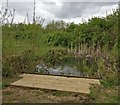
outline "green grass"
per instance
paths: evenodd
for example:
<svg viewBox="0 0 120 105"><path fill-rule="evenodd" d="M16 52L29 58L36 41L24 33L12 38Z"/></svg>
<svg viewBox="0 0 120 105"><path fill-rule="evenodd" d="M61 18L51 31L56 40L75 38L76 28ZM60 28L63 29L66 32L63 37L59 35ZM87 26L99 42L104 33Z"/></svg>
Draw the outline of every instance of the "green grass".
<svg viewBox="0 0 120 105"><path fill-rule="evenodd" d="M118 103L118 87L114 87L108 88L101 86L94 86L96 87L91 87L90 100L91 103Z"/></svg>
<svg viewBox="0 0 120 105"><path fill-rule="evenodd" d="M12 83L20 79L21 78L17 76L20 74L17 74L12 77L4 77L3 75L2 79L2 83L0 85L1 85L3 89L8 86Z"/></svg>
<svg viewBox="0 0 120 105"><path fill-rule="evenodd" d="M0 89L2 89L2 82L0 82Z"/></svg>

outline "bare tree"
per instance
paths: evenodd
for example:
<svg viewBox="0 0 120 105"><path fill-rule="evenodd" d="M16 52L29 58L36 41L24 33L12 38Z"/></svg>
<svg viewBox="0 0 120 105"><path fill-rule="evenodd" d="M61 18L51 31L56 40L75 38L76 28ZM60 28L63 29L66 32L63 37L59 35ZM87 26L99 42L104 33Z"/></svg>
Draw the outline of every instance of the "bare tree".
<svg viewBox="0 0 120 105"><path fill-rule="evenodd" d="M6 8L1 7L0 12L0 23L3 24L9 24L9 25L13 24L15 13L15 9L14 8L10 11L8 8L8 0L7 0L6 4Z"/></svg>
<svg viewBox="0 0 120 105"><path fill-rule="evenodd" d="M8 0L7 1L7 5L6 3L7 6L7 10L8 8Z"/></svg>
<svg viewBox="0 0 120 105"><path fill-rule="evenodd" d="M14 19L15 13L15 9L13 9L13 13L11 13L11 17L12 17L10 25L11 24L12 26Z"/></svg>
<svg viewBox="0 0 120 105"><path fill-rule="evenodd" d="M29 24L30 23L29 18L29 14L27 12L27 15L24 19L24 24Z"/></svg>
<svg viewBox="0 0 120 105"><path fill-rule="evenodd" d="M36 7L35 8L36 0L34 0L34 4L33 13L33 23L35 24L36 21L35 16L36 15L35 11Z"/></svg>
<svg viewBox="0 0 120 105"><path fill-rule="evenodd" d="M0 20L2 24L11 24L9 25L13 24L15 13L15 9L14 9L11 11L7 10L9 9L4 9L3 6L0 11L0 15L1 19Z"/></svg>
<svg viewBox="0 0 120 105"><path fill-rule="evenodd" d="M27 12L27 23L29 24L30 23L29 18L29 14Z"/></svg>

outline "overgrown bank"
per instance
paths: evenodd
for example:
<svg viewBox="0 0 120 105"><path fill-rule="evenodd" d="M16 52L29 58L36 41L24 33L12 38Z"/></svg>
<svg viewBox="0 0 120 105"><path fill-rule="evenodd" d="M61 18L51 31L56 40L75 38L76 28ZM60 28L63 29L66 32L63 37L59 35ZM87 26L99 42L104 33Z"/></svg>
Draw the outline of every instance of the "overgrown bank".
<svg viewBox="0 0 120 105"><path fill-rule="evenodd" d="M94 75L100 76L102 85L107 88L117 87L118 85L118 79L117 75L118 67L118 48L119 50L118 37L119 33L118 32L118 12L120 11L117 11L110 15L109 15L105 18L99 18L95 17L91 19L87 22L77 25L73 23L69 24L66 23L62 21L58 22L53 21L44 28L41 25L37 24L14 24L10 26L6 25L2 26L3 44L3 76L9 76L7 77L13 76L17 73L27 72L30 73L34 70L36 65L40 63L46 63L48 66L55 65L55 63L61 61L65 58L73 57L78 59L81 60L81 63L76 64L78 68L82 68L83 72L89 73L87 74L92 76L96 76ZM91 64L90 64L93 60L95 62ZM97 71L97 74L95 74L95 71ZM92 59L92 61L88 60Z"/></svg>

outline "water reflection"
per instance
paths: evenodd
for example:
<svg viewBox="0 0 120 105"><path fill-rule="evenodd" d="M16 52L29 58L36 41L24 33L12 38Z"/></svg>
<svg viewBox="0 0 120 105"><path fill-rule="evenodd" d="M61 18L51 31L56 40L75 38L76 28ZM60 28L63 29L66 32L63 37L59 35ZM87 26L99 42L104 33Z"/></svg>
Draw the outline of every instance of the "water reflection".
<svg viewBox="0 0 120 105"><path fill-rule="evenodd" d="M46 62L45 64L38 64L36 67L34 72L36 73L43 74L61 75L70 76L88 77L91 77L89 76L94 77L92 76L97 77L97 73L98 69L97 64L94 58L90 57L82 58L84 57L80 58L71 57L67 57L65 58L60 61L56 62L53 64L49 65L49 63ZM48 64L48 66L46 65Z"/></svg>
<svg viewBox="0 0 120 105"><path fill-rule="evenodd" d="M54 68L49 68L45 65L38 64L40 65L37 65L35 69L35 73L47 74L60 75L74 76L83 76L83 73L79 71L75 68L71 67L67 65L63 66L58 66Z"/></svg>

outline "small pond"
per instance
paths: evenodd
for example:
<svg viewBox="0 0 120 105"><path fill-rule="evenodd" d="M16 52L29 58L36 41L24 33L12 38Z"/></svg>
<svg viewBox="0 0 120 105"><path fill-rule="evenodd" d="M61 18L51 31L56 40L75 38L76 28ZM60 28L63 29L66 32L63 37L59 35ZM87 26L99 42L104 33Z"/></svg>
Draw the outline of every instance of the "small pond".
<svg viewBox="0 0 120 105"><path fill-rule="evenodd" d="M54 68L47 68L47 66L39 65L37 65L35 71L37 73L43 74L47 74L60 75L73 76L83 76L84 74L76 69L77 68L73 68L67 65L65 66L58 66Z"/></svg>
<svg viewBox="0 0 120 105"><path fill-rule="evenodd" d="M44 74L60 75L68 76L72 76L83 77L88 75L85 71L85 66L84 68L83 61L84 59L77 58L73 57L69 58L66 58L61 61L57 62L53 65L51 66L47 66L47 64L38 64L35 69L34 71L35 73ZM89 59L87 60L88 66L89 67L93 67L92 65L96 66L95 65L95 63L93 59ZM97 71L97 67L94 67L92 72L96 73Z"/></svg>

